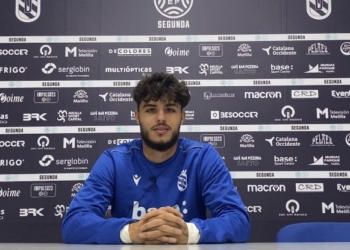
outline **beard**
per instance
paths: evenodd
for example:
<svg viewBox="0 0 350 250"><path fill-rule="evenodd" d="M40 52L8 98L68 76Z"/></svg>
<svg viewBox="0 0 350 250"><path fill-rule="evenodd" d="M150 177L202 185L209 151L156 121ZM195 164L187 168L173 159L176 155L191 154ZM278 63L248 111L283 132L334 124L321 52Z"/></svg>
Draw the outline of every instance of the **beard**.
<svg viewBox="0 0 350 250"><path fill-rule="evenodd" d="M154 150L162 152L166 151L174 146L178 140L179 136L180 129L180 125L179 128L177 130L173 131L172 135L169 141L161 142L152 141L150 138L149 133L142 125L140 122L141 137L144 143L149 147Z"/></svg>

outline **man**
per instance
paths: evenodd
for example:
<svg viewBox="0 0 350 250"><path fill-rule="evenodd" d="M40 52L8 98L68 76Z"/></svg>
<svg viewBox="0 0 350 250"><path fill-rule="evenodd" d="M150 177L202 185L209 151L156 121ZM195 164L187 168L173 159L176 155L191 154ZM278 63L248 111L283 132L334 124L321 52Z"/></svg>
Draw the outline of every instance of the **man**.
<svg viewBox="0 0 350 250"><path fill-rule="evenodd" d="M179 137L180 126L184 121L185 117L183 108L189 103L190 95L184 82L179 82L172 74L156 73L139 81L134 91L134 99L137 104L135 118L141 129L141 139L117 146L105 151L96 162L84 186L72 201L62 225L62 235L65 243L89 243L112 244L134 243L139 244L184 244L207 243L246 242L250 235L250 220L241 199L234 186L230 175L218 152L210 145ZM112 208L112 218L105 219L104 214L110 204ZM206 207L210 210L212 218L206 218Z"/></svg>

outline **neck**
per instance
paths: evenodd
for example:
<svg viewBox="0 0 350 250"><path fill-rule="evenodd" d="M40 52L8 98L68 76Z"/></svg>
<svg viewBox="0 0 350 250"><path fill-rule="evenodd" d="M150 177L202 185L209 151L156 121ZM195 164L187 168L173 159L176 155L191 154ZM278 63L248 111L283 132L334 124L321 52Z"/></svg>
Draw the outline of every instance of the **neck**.
<svg viewBox="0 0 350 250"><path fill-rule="evenodd" d="M142 141L143 151L143 153L148 160L154 163L160 163L164 162L170 158L175 154L177 147L178 144L177 143L172 147L169 149L165 151L158 151L153 149L148 146Z"/></svg>

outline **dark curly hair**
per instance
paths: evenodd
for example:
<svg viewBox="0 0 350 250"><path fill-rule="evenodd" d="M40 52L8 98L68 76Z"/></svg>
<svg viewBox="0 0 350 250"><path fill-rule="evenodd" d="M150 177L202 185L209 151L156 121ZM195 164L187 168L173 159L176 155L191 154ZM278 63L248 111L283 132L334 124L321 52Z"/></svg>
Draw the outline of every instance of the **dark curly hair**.
<svg viewBox="0 0 350 250"><path fill-rule="evenodd" d="M190 94L188 89L184 81L180 81L171 74L161 73L153 73L152 75L144 78L138 83L133 92L135 102L137 103L137 108L139 109L140 104L143 100L147 103L151 101L151 100L156 101L160 100L163 101L167 101L179 103L181 106L181 110L186 107L190 100Z"/></svg>

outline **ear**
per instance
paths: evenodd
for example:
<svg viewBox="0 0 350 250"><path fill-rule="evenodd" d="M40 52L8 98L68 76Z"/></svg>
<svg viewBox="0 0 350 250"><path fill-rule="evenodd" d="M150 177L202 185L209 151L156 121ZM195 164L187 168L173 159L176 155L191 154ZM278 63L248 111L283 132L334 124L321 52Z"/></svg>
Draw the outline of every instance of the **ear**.
<svg viewBox="0 0 350 250"><path fill-rule="evenodd" d="M139 126L140 123L139 120L139 114L138 110L135 110L135 120Z"/></svg>
<svg viewBox="0 0 350 250"><path fill-rule="evenodd" d="M185 119L185 114L184 109L181 114L181 125L184 123Z"/></svg>

